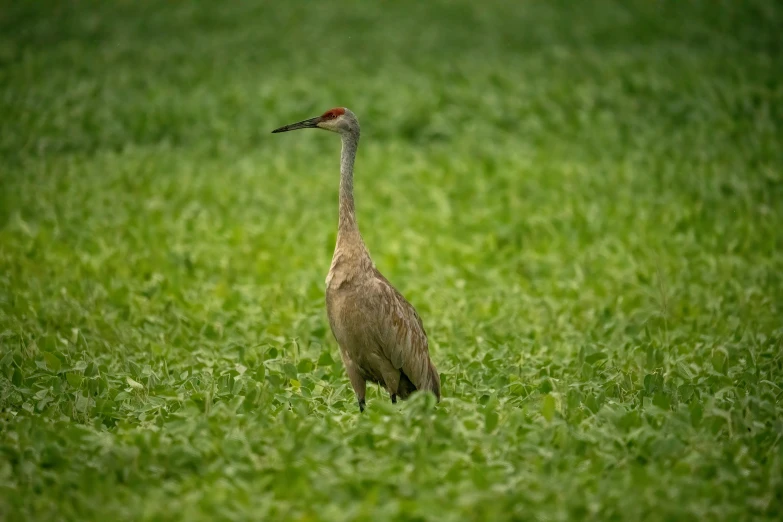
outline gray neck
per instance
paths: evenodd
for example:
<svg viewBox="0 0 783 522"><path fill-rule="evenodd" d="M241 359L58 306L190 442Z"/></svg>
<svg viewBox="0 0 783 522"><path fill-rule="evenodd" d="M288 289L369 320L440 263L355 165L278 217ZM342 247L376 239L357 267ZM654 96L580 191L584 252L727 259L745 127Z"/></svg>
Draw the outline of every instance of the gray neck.
<svg viewBox="0 0 783 522"><path fill-rule="evenodd" d="M353 192L353 168L358 146L359 136L358 132L354 132L341 134L342 142L340 169L339 216L338 229L338 236L358 234L358 227L356 219Z"/></svg>

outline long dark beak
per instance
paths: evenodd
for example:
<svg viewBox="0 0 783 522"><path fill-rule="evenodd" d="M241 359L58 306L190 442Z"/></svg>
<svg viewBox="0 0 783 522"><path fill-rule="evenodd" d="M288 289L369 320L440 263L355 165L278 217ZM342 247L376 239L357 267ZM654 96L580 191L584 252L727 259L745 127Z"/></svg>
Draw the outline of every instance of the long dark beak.
<svg viewBox="0 0 783 522"><path fill-rule="evenodd" d="M316 128L321 119L320 117L315 117L306 120L291 124L283 126L272 131L272 133L277 133L291 131L300 129L311 128Z"/></svg>

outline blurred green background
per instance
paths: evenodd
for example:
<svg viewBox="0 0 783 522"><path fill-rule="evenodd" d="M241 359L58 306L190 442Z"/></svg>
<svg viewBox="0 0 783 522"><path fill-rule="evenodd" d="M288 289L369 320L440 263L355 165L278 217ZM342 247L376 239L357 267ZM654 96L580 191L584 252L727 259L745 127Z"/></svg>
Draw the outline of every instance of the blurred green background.
<svg viewBox="0 0 783 522"><path fill-rule="evenodd" d="M0 519L27 520L779 520L783 513L783 280L783 6L777 1L487 1L375 2L1 1L0 13ZM426 395L394 406L373 386L360 416L324 314L324 283L336 234L339 139L322 131L271 136L272 128L316 115L336 105L352 108L363 125L355 182L359 227L378 267L418 309L429 335L432 357L442 376L444 400L436 407Z"/></svg>

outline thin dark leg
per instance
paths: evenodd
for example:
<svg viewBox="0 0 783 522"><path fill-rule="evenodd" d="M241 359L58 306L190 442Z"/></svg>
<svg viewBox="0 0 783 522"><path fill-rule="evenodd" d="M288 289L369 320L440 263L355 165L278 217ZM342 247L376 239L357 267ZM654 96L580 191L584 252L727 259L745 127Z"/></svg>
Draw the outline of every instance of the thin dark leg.
<svg viewBox="0 0 783 522"><path fill-rule="evenodd" d="M358 402L361 414L365 409L365 405L366 403L364 398L362 398L358 400Z"/></svg>
<svg viewBox="0 0 783 522"><path fill-rule="evenodd" d="M397 396L396 394L392 394L391 397L391 402L394 404L398 403L397 402Z"/></svg>

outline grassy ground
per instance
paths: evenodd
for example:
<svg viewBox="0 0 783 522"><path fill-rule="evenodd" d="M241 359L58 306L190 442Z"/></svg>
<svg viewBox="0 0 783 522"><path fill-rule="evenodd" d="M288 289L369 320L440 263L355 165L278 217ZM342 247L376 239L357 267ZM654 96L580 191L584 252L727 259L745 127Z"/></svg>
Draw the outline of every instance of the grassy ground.
<svg viewBox="0 0 783 522"><path fill-rule="evenodd" d="M422 520L779 520L783 513L783 80L782 7L771 2L302 2L3 2L0 17L0 518L7 520ZM445 398L437 407L426 395L393 407L375 387L369 392L367 413L359 415L324 314L324 281L335 239L339 144L336 136L314 131L272 136L270 130L337 105L350 106L364 124L355 180L359 222L377 265L417 307L428 331Z"/></svg>

